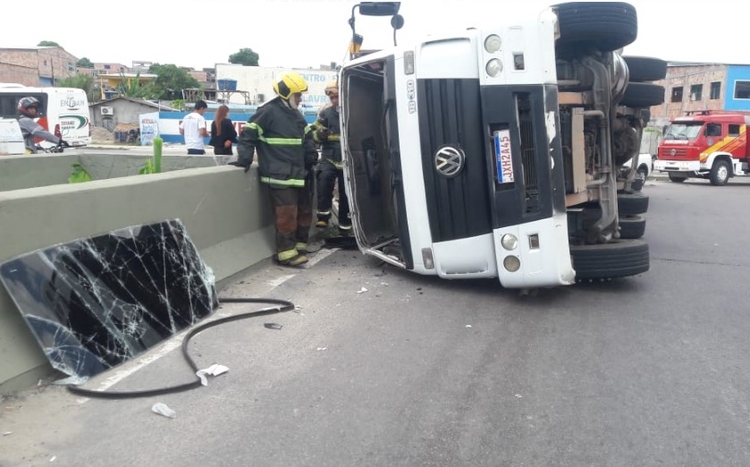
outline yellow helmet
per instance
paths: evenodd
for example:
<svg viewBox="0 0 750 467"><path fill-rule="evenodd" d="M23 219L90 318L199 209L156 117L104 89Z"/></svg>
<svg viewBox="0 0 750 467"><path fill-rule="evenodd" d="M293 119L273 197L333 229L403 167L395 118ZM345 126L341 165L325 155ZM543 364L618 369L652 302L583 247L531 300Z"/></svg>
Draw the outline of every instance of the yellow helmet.
<svg viewBox="0 0 750 467"><path fill-rule="evenodd" d="M337 95L339 94L338 84L339 83L335 80L328 82L324 90L326 96Z"/></svg>
<svg viewBox="0 0 750 467"><path fill-rule="evenodd" d="M287 101L292 94L306 92L308 89L308 85L302 76L295 72L290 72L283 75L273 84L273 88L276 94Z"/></svg>

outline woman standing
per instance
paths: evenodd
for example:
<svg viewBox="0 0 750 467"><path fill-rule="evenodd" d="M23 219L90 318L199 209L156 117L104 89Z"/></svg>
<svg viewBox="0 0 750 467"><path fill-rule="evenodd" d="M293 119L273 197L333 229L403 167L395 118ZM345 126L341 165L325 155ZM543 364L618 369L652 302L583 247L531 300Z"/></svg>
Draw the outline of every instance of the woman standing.
<svg viewBox="0 0 750 467"><path fill-rule="evenodd" d="M232 144L237 142L237 134L232 121L228 118L229 112L227 105L221 105L217 110L211 126L211 137L209 144L214 147L214 155L232 155Z"/></svg>

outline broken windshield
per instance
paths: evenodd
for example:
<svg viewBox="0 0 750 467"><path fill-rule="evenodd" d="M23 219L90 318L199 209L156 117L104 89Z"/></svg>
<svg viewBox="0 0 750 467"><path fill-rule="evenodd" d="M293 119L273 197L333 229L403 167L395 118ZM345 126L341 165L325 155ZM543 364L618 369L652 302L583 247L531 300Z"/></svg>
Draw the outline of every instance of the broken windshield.
<svg viewBox="0 0 750 467"><path fill-rule="evenodd" d="M666 128L664 139L681 140L691 140L696 138L700 133L700 131L704 124L704 122L681 122L677 123L673 123Z"/></svg>

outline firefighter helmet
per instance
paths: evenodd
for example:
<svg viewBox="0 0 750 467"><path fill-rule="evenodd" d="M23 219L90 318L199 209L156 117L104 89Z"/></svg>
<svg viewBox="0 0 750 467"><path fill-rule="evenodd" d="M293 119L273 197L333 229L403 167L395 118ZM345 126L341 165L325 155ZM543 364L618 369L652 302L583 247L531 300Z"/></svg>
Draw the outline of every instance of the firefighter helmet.
<svg viewBox="0 0 750 467"><path fill-rule="evenodd" d="M339 92L338 85L338 83L335 79L334 81L330 81L326 86L324 91L326 95L326 96L330 97L333 95L338 96Z"/></svg>
<svg viewBox="0 0 750 467"><path fill-rule="evenodd" d="M302 76L295 72L290 72L281 76L273 85L274 92L283 99L288 100L292 94L306 92L308 89L308 85Z"/></svg>

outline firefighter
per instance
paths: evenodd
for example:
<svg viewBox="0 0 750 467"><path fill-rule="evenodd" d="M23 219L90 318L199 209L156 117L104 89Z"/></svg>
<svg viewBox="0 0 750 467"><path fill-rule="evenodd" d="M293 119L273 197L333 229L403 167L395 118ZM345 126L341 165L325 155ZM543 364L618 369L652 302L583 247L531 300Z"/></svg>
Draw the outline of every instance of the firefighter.
<svg viewBox="0 0 750 467"><path fill-rule="evenodd" d="M243 128L238 143L238 160L231 164L249 170L257 149L260 181L268 185L270 202L275 218L275 228L276 258L281 265L297 267L307 262L307 243L312 220L312 199L314 188L314 170L318 155L306 122L299 110L302 93L308 91L308 86L301 74L290 72L279 77L272 85L277 96L260 107Z"/></svg>
<svg viewBox="0 0 750 467"><path fill-rule="evenodd" d="M346 195L343 174L341 147L340 143L339 96L338 82L332 81L325 87L325 93L330 101L330 105L321 110L316 121L312 125L314 141L320 144L322 149L322 156L318 168L317 182L318 186L317 201L317 218L316 227L326 228L331 217L333 194L336 182L338 182L339 208L338 216L340 233L347 234L351 229L348 200Z"/></svg>

